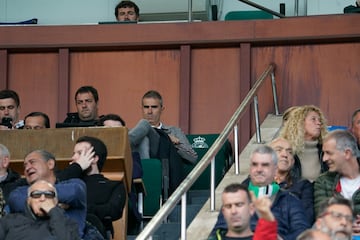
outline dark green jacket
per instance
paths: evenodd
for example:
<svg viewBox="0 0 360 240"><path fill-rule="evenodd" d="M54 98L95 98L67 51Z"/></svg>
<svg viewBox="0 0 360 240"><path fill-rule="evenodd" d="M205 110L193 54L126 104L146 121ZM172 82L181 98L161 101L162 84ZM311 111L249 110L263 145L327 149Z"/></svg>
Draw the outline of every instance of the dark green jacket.
<svg viewBox="0 0 360 240"><path fill-rule="evenodd" d="M321 174L316 180L314 184L314 207L316 216L317 216L319 212L319 208L322 202L330 198L331 197L344 197L341 195L340 174L338 173L328 172L324 172L326 173ZM359 185L359 189L353 194L352 199L354 206L354 210L356 214L360 214L360 187Z"/></svg>

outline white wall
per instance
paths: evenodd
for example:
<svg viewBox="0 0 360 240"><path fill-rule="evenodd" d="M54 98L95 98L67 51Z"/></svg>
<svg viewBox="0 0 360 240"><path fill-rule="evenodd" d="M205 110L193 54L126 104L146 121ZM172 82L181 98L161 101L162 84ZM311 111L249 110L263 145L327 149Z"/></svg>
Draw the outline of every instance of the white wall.
<svg viewBox="0 0 360 240"><path fill-rule="evenodd" d="M0 22L14 22L21 21L33 18L38 18L38 24L78 24L97 23L100 21L115 21L114 9L116 5L121 0L0 0ZM188 0L132 0L140 7L140 13L151 13L174 12L188 12ZM205 6L206 0L193 0L192 7L193 11L205 11Z"/></svg>
<svg viewBox="0 0 360 240"><path fill-rule="evenodd" d="M38 18L40 24L82 24L97 23L100 21L115 21L114 8L120 0L0 0L0 22L14 22L21 21L33 18ZM355 3L355 0L299 0L299 15L310 15L325 14L342 13L344 7ZM141 14L142 13L188 12L188 0L133 0L139 6ZM255 9L236 0L192 0L192 11L206 11L208 6L216 3L219 7L219 19L223 20L227 11L242 10L248 10ZM273 10L279 12L279 3L285 3L286 7L286 15L291 16L295 15L294 9L296 0L252 0L255 2Z"/></svg>

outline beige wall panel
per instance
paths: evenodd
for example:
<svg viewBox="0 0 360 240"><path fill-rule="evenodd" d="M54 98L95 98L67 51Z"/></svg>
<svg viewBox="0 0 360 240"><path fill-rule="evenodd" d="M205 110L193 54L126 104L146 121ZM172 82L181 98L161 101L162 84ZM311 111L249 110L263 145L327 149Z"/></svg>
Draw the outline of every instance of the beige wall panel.
<svg viewBox="0 0 360 240"><path fill-rule="evenodd" d="M148 51L144 51L129 51L95 52L75 52L71 53L70 81L70 97L71 95L70 107L71 111L76 111L73 99L76 91L80 86L87 85L92 85L98 90L100 99L99 106L99 114L115 113L120 115L125 120L128 127L133 127L141 117L141 99L144 93L151 89L157 90L163 95L165 110L163 114L163 120L168 124L178 124L179 92L179 50L166 50Z"/></svg>
<svg viewBox="0 0 360 240"><path fill-rule="evenodd" d="M9 89L13 89L19 94L21 105L21 109L20 118L22 119L29 113L33 111L41 111L46 113L50 118L51 126L54 126L57 118L57 107L58 61L58 53L13 53L9 55Z"/></svg>
<svg viewBox="0 0 360 240"><path fill-rule="evenodd" d="M239 77L240 73L239 68L239 48L214 48L210 49L194 49L192 52L192 59L191 74L192 78L191 95L191 108L190 112L191 120L191 127L190 132L195 133L217 133L221 132L240 103L239 95L240 83Z"/></svg>

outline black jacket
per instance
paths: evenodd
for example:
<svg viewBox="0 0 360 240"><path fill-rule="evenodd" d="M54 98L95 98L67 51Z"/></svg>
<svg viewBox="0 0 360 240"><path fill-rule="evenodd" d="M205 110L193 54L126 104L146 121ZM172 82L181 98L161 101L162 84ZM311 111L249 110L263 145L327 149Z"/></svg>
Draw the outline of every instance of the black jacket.
<svg viewBox="0 0 360 240"><path fill-rule="evenodd" d="M64 215L64 211L58 207L54 207L49 213L49 218L37 218L26 206L26 210L24 214L18 213L11 214L7 215L0 219L0 239L5 240L35 240L33 239L42 240L77 240L81 238L78 235L78 227L77 223L72 220L68 218Z"/></svg>

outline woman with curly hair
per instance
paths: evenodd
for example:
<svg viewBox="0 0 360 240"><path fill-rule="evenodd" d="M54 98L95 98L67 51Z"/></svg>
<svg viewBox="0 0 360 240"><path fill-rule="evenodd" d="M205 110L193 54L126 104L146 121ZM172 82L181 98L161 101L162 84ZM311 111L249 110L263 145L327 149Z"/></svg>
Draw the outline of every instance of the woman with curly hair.
<svg viewBox="0 0 360 240"><path fill-rule="evenodd" d="M326 120L321 110L317 107L313 105L304 105L293 110L290 115L280 134L280 136L288 140L292 145L297 156L297 160L294 167L295 174L312 182L323 172L327 170L327 166L322 160L322 140L327 132Z"/></svg>

